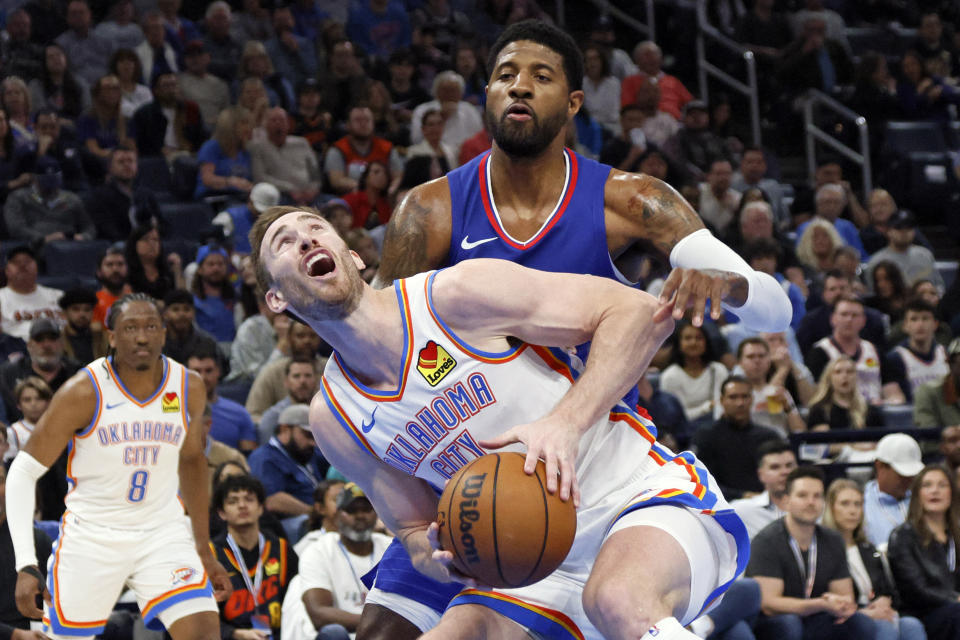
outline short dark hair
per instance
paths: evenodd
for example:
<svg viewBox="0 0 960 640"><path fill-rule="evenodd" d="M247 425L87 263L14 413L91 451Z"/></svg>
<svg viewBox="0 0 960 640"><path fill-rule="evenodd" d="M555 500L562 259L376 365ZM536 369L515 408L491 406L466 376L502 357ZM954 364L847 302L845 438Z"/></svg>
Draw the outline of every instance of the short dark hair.
<svg viewBox="0 0 960 640"><path fill-rule="evenodd" d="M118 255L125 257L125 253L123 249L119 246L115 245L111 245L101 252L98 258L97 265L98 270L102 268L102 264L105 259L109 256L113 256Z"/></svg>
<svg viewBox="0 0 960 640"><path fill-rule="evenodd" d="M741 153L741 157L745 156L748 152L755 152L759 153L765 157L762 147L755 145L749 145L744 147Z"/></svg>
<svg viewBox="0 0 960 640"><path fill-rule="evenodd" d="M255 495L261 506L265 503L265 490L261 482L255 477L246 473L245 474L231 475L221 481L215 488L212 502L217 508L222 510L225 502L230 493L247 491Z"/></svg>
<svg viewBox="0 0 960 640"><path fill-rule="evenodd" d="M492 72L496 65L497 58L504 47L513 42L524 40L535 42L553 50L561 56L569 91L582 90L583 73L583 57L574 39L567 33L550 24L537 20L524 20L508 26L492 46L488 55L487 68Z"/></svg>
<svg viewBox="0 0 960 640"><path fill-rule="evenodd" d="M127 305L136 302L145 302L153 306L157 314L162 317L162 313L159 302L147 293L137 292L123 295L113 303L107 312L105 322L108 329L114 330L118 320Z"/></svg>
<svg viewBox="0 0 960 640"><path fill-rule="evenodd" d="M912 311L916 313L929 313L936 317L936 310L934 306L922 298L918 297L913 297L908 300L904 308L904 317L906 317L906 313Z"/></svg>
<svg viewBox="0 0 960 640"><path fill-rule="evenodd" d="M771 257L779 262L782 255L782 250L776 240L769 238L759 238L749 242L743 247L742 252L744 260L749 264L754 258L766 258Z"/></svg>
<svg viewBox="0 0 960 640"><path fill-rule="evenodd" d="M619 111L619 114L622 118L628 111L642 111L642 107L636 103L629 103L622 106Z"/></svg>
<svg viewBox="0 0 960 640"><path fill-rule="evenodd" d="M212 359L216 364L219 369L221 366L219 353L215 347L211 345L201 345L188 355L187 361L194 359L201 360Z"/></svg>
<svg viewBox="0 0 960 640"><path fill-rule="evenodd" d="M316 374L316 361L311 357L303 355L297 355L292 357L290 361L285 365L284 372L284 377L288 376L294 364L306 364L312 366Z"/></svg>
<svg viewBox="0 0 960 640"><path fill-rule="evenodd" d="M195 307L195 302L193 294L184 289L174 289L169 291L164 298L164 303L165 307L169 307L174 304L186 304L192 307Z"/></svg>
<svg viewBox="0 0 960 640"><path fill-rule="evenodd" d="M810 465L802 465L791 471L786 480L786 493L789 494L795 481L801 478L810 478L818 480L825 486L826 485L824 472L818 467Z"/></svg>
<svg viewBox="0 0 960 640"><path fill-rule="evenodd" d="M824 275L824 283L828 277L829 278L840 279L849 282L851 281L851 277L840 269L833 268L826 271Z"/></svg>
<svg viewBox="0 0 960 640"><path fill-rule="evenodd" d="M726 392L726 388L731 384L737 383L740 384L744 384L751 388L750 382L742 375L730 375L722 382L720 390L721 392L721 396L724 396Z"/></svg>
<svg viewBox="0 0 960 640"><path fill-rule="evenodd" d="M737 349L737 359L740 360L747 345L758 345L763 346L768 353L770 352L770 346L764 339L758 336L751 336L741 341Z"/></svg>
<svg viewBox="0 0 960 640"><path fill-rule="evenodd" d="M867 307L866 306L863 300L855 296L851 295L844 295L846 296L841 296L836 299L833 306L832 312L835 311L840 303L850 303L859 305L863 308Z"/></svg>
<svg viewBox="0 0 960 640"><path fill-rule="evenodd" d="M771 455L779 454L787 452L793 452L793 448L788 440L784 439L772 439L764 442L758 446L756 453L756 461L758 469L762 464L763 460L766 456Z"/></svg>

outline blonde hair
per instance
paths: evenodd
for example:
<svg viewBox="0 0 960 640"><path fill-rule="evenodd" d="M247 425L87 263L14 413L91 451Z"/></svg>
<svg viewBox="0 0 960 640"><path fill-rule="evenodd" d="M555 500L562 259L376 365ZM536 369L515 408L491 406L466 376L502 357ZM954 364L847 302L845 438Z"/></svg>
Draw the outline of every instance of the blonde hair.
<svg viewBox="0 0 960 640"><path fill-rule="evenodd" d="M811 220L801 236L797 245L796 253L800 262L813 269L819 271L820 268L818 260L813 250L813 235L817 229L821 229L827 233L833 244L831 254L837 247L845 244L842 238L831 223L823 219L815 218Z"/></svg>
<svg viewBox="0 0 960 640"><path fill-rule="evenodd" d="M819 380L817 388L809 403L810 407L823 402L835 403L834 392L832 385L832 375L839 362L850 362L856 369L856 363L849 356L841 355L828 363L824 369ZM848 410L853 428L862 430L865 426L866 416L868 407L865 399L858 386L855 384Z"/></svg>
<svg viewBox="0 0 960 640"><path fill-rule="evenodd" d="M222 110L218 116L212 137L220 146L224 154L229 157L233 157L242 149L243 143L238 137L236 133L237 125L245 119L252 119L248 112L240 107L232 107Z"/></svg>
<svg viewBox="0 0 960 640"><path fill-rule="evenodd" d="M9 76L4 79L0 88L4 95L9 88L16 88L21 90L24 96L26 116L29 118L32 111L32 104L30 92L25 82L19 76ZM9 111L5 104L5 100L2 100L3 108L9 115Z"/></svg>
<svg viewBox="0 0 960 640"><path fill-rule="evenodd" d="M839 532L833 511L834 505L840 492L844 490L852 490L857 491L863 498L863 490L857 482L847 478L837 478L830 485L826 494L826 508L822 520L824 526ZM862 543L867 541L864 530L864 515L861 509L861 517L859 522L853 531L853 538L856 543Z"/></svg>
<svg viewBox="0 0 960 640"><path fill-rule="evenodd" d="M250 40L244 45L238 69L238 76L241 80L250 76L247 66L250 58L260 55L265 57L267 61L267 76L275 74L275 69L271 59L263 43L255 40Z"/></svg>

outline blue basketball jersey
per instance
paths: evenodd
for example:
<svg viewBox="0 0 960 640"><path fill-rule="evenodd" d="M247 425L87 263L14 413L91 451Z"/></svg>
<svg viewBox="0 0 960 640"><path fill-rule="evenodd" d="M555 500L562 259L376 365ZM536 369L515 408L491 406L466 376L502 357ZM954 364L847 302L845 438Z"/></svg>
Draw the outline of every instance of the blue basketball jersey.
<svg viewBox="0 0 960 640"><path fill-rule="evenodd" d="M565 149L566 175L561 196L537 233L525 241L513 238L503 226L493 196L490 178L489 151L447 174L452 206L452 229L448 265L475 258L498 258L543 271L586 274L614 279L628 285L632 284L615 267L609 253L605 226L604 205L605 184L611 168Z"/></svg>

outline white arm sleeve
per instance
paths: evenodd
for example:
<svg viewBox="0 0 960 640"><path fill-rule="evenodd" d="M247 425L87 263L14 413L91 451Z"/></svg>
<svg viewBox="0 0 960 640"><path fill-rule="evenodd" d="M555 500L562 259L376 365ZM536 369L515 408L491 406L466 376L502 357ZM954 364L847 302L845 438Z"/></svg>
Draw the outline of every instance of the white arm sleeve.
<svg viewBox="0 0 960 640"><path fill-rule="evenodd" d="M6 485L6 507L8 524L15 555L15 567L17 571L27 566L38 564L35 547L33 529L33 515L35 510L37 481L48 469L28 453L21 451L15 458L9 470Z"/></svg>
<svg viewBox="0 0 960 640"><path fill-rule="evenodd" d="M679 240L670 253L670 266L691 269L711 269L733 272L745 278L748 284L747 301L740 307L732 307L724 302L723 307L737 315L746 327L756 331L777 332L786 330L792 317L792 306L783 288L772 276L752 269L742 258L726 245L718 240L706 229L701 229Z"/></svg>

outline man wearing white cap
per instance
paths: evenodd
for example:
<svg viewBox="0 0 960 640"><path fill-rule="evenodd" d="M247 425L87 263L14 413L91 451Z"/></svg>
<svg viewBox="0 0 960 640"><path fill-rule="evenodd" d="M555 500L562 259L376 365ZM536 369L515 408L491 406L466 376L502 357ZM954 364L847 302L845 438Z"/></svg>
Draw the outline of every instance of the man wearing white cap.
<svg viewBox="0 0 960 640"><path fill-rule="evenodd" d="M261 182L254 185L250 192L248 201L244 204L234 205L221 212L214 218L213 223L222 227L226 236L232 237L234 246L234 254L250 254L250 246L248 235L254 220L262 212L271 207L279 204L280 198L280 193L276 186L266 182Z"/></svg>
<svg viewBox="0 0 960 640"><path fill-rule="evenodd" d="M920 447L913 438L905 434L894 433L884 436L878 443L875 463L876 479L866 484L864 492L864 520L867 538L877 549L885 550L891 531L905 521L910 500L910 485L914 477L924 468Z"/></svg>

